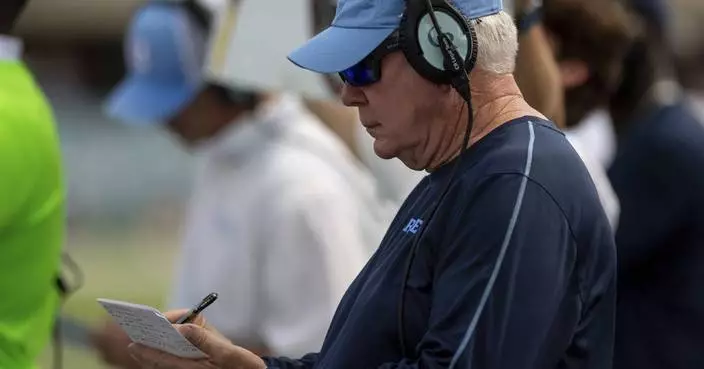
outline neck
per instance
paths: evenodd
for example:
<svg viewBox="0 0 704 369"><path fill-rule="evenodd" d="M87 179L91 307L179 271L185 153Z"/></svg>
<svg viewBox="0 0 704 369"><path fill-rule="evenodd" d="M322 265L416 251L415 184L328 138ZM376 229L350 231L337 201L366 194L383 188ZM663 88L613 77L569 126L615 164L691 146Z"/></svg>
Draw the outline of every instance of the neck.
<svg viewBox="0 0 704 369"><path fill-rule="evenodd" d="M529 115L535 116L546 119L542 114L528 105L518 87L512 74L505 74L501 75L480 70L473 70L470 75L471 82L470 86L472 101L472 128L469 139L468 147L476 143L498 127L514 119ZM460 155L467 128L469 110L464 108L465 102L457 93L452 93L453 99L452 104L459 113L455 115L455 120L446 123L442 137L438 140L436 154L432 157L427 170L432 171L456 158Z"/></svg>
<svg viewBox="0 0 704 369"><path fill-rule="evenodd" d="M250 109L251 108L244 108L240 106L230 105L226 108L222 110L219 121L220 122L218 131L230 126L239 124L244 118L258 113L262 108L276 100L279 95L271 94L262 94L259 98L258 105Z"/></svg>

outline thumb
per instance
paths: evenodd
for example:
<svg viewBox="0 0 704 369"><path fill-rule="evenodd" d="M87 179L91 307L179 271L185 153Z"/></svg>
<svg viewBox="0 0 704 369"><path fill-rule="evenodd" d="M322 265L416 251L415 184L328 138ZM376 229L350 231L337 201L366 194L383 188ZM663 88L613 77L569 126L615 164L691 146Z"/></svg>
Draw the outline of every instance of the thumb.
<svg viewBox="0 0 704 369"><path fill-rule="evenodd" d="M202 327L192 324L176 325L177 330L190 342L199 349L214 360L217 361L235 346L229 342L222 339L217 335Z"/></svg>

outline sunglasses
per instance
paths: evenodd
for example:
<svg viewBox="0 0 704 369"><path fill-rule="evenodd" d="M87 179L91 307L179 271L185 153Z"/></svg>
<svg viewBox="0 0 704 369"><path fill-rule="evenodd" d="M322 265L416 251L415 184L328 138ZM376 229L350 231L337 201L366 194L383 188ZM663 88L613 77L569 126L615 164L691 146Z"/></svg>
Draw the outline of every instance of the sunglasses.
<svg viewBox="0 0 704 369"><path fill-rule="evenodd" d="M385 39L382 43L360 62L349 68L338 73L343 82L349 85L357 87L366 86L378 82L381 78L381 61L387 55L400 49L398 31L394 31L389 37Z"/></svg>

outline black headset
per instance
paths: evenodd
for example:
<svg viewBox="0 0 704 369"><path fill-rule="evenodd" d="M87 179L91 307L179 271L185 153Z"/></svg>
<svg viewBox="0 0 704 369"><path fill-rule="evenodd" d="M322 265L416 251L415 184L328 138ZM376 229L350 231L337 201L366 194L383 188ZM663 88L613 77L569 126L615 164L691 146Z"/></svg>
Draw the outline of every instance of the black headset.
<svg viewBox="0 0 704 369"><path fill-rule="evenodd" d="M467 74L474 66L476 62L478 45L476 40L474 28L456 8L444 0L406 0L406 8L399 27L400 44L406 58L412 67L423 77L436 84L451 84L465 100L469 100L469 79Z"/></svg>
<svg viewBox="0 0 704 369"><path fill-rule="evenodd" d="M454 164L452 173L439 198L432 209L427 222L414 240L408 255L399 299L397 320L399 345L404 357L409 357L405 340L404 315L405 293L412 265L424 232L428 227L449 190L468 144L473 124L473 110L471 101L469 73L475 66L478 50L478 46L473 25L452 5L445 0L406 0L406 8L399 27L399 41L405 57L417 73L429 81L438 84L450 84L466 102L468 109L468 122L460 154Z"/></svg>

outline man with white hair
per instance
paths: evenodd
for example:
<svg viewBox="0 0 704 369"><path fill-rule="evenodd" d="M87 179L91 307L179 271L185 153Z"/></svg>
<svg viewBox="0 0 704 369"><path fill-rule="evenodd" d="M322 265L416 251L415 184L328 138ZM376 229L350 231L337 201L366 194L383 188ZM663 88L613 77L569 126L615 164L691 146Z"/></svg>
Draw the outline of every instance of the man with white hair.
<svg viewBox="0 0 704 369"><path fill-rule="evenodd" d="M430 172L407 197L378 249L341 300L321 349L299 359L260 357L224 340L200 320L176 328L207 355L207 359L187 360L139 345L130 345L131 352L144 368L229 368L250 369L279 368L434 368L525 369L532 368L607 369L611 367L615 301L615 250L611 229L586 168L562 133L524 100L512 75L517 47L516 29L511 17L501 11L501 0L340 0L333 25L288 56L297 65L321 73L339 72L345 83L341 96L345 105L358 107L362 124L375 139L374 150L381 158L399 158L408 168ZM179 319L184 310L166 313L171 320Z"/></svg>

